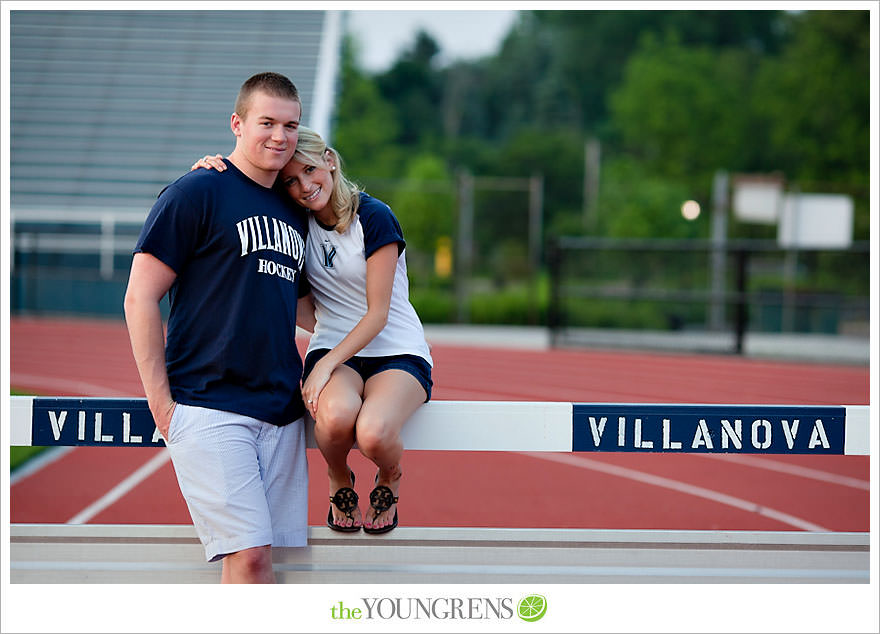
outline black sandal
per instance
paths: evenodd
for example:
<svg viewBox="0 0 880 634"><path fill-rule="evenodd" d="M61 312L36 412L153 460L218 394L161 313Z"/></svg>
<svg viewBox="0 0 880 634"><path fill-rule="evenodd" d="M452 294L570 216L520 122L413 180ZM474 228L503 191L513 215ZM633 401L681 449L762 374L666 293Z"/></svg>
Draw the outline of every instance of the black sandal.
<svg viewBox="0 0 880 634"><path fill-rule="evenodd" d="M347 487L343 487L336 491L334 495L329 498L333 505L350 519L354 521L352 513L358 508L359 497L353 488ZM334 522L332 506L328 510L327 526L333 530L341 532L355 532L359 531L361 527L356 525L348 526L340 526ZM351 482L353 487L355 483L355 477L353 472L351 472Z"/></svg>
<svg viewBox="0 0 880 634"><path fill-rule="evenodd" d="M399 499L390 488L384 485L379 485L374 488L370 494L370 505L374 512L374 518L380 514L388 510L392 505L397 503ZM375 534L387 533L398 526L398 516L397 509L395 509L395 515L392 523L381 528L373 528L363 527L364 533Z"/></svg>

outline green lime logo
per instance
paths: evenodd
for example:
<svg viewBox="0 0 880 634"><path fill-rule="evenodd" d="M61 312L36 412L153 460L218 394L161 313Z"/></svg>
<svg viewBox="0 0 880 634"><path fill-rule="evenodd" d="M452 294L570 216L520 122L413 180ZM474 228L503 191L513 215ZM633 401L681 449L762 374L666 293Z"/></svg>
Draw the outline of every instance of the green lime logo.
<svg viewBox="0 0 880 634"><path fill-rule="evenodd" d="M518 615L523 621L530 622L534 622L540 620L545 614L547 610L547 602L545 597L540 595L530 595L523 598L518 605Z"/></svg>

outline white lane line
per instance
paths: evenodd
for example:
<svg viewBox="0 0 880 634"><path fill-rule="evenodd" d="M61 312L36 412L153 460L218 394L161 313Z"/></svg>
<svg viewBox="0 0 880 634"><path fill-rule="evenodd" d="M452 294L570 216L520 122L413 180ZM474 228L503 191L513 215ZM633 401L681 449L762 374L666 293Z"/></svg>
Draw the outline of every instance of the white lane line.
<svg viewBox="0 0 880 634"><path fill-rule="evenodd" d="M806 531L817 532L831 532L829 529L783 512L760 505L756 503L731 496L712 490L671 479L593 460L589 458L567 454L520 452L525 455L544 460L557 462L581 468L594 470L656 486L662 487L703 498L750 512L758 514Z"/></svg>
<svg viewBox="0 0 880 634"><path fill-rule="evenodd" d="M28 374L19 372L12 372L10 380L11 385L19 387L39 386L41 391L58 390L84 395L94 394L109 397L119 397L132 396L130 394L104 386L67 378Z"/></svg>
<svg viewBox="0 0 880 634"><path fill-rule="evenodd" d="M15 385L17 381L20 387L39 386L40 391L50 391L57 389L85 396L98 395L108 397L122 397L131 396L131 393L124 393L106 386L93 384L87 382L57 377L52 377L16 372L12 372L11 384ZM10 475L10 486L11 486L36 473L78 447L65 446L50 448L30 459Z"/></svg>
<svg viewBox="0 0 880 634"><path fill-rule="evenodd" d="M30 458L23 464L10 473L10 486L14 485L44 468L62 457L74 449L76 447L62 446L57 447L51 447Z"/></svg>
<svg viewBox="0 0 880 634"><path fill-rule="evenodd" d="M66 522L68 524L84 524L96 515L120 499L170 460L170 455L165 447L160 452L101 497Z"/></svg>
<svg viewBox="0 0 880 634"><path fill-rule="evenodd" d="M743 465L766 469L797 476L864 490L870 490L870 482L846 476L760 457L735 454L712 454L694 453L701 457L719 459Z"/></svg>

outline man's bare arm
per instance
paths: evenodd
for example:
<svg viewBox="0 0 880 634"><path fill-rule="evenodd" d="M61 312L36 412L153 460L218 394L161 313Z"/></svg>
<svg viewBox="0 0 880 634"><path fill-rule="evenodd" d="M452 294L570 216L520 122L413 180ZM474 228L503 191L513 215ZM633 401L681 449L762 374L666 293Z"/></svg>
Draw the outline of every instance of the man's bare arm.
<svg viewBox="0 0 880 634"><path fill-rule="evenodd" d="M175 403L172 398L165 362L165 338L159 303L176 278L176 273L153 255L138 252L134 256L124 303L125 316L133 353L150 409L160 433L166 438Z"/></svg>

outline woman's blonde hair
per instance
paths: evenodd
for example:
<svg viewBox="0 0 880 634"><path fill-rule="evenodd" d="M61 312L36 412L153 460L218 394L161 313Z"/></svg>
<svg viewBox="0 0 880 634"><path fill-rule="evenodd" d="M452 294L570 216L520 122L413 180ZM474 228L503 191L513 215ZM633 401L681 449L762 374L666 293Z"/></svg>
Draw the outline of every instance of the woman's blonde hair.
<svg viewBox="0 0 880 634"><path fill-rule="evenodd" d="M336 150L328 146L319 134L310 128L300 125L298 129L298 139L293 160L306 165L327 169L326 152L331 154L336 169L330 172L333 182L333 186L330 199L330 205L337 220L335 230L340 233L344 233L353 220L359 206L361 187L349 180L343 173L341 158Z"/></svg>

